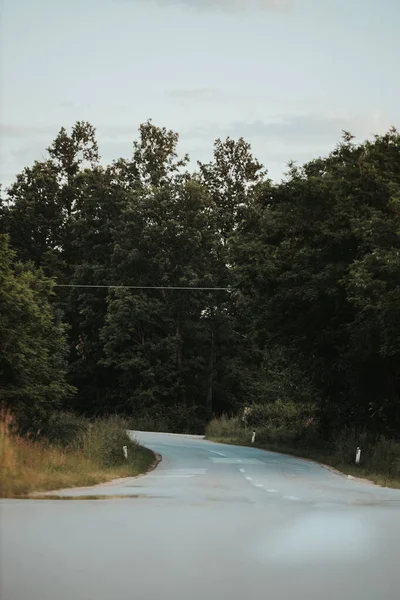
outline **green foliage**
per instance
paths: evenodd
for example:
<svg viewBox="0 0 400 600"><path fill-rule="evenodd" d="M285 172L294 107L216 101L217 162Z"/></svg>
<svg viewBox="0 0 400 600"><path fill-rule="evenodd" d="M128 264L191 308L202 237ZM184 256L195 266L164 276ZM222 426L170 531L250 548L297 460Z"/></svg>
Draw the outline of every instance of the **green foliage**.
<svg viewBox="0 0 400 600"><path fill-rule="evenodd" d="M246 433L244 429L244 425L238 417L230 417L224 414L219 418L214 418L207 424L206 431L206 435L207 439L211 439L217 441L224 441L234 443L246 443Z"/></svg>
<svg viewBox="0 0 400 600"><path fill-rule="evenodd" d="M280 400L274 402L261 404L256 404L251 407L251 411L246 420L249 427L254 428L257 432L257 438L262 442L274 445L279 444L286 446L299 445L307 446L311 443L315 444L317 441L316 433L318 424L315 406L308 404L302 404L291 401L284 402Z"/></svg>
<svg viewBox="0 0 400 600"><path fill-rule="evenodd" d="M9 233L12 247L23 264L17 267L8 250L2 250L6 281L1 298L7 317L1 317L3 394L24 414L33 425L70 394L63 378L66 329L62 321L68 325L68 380L79 392L65 406L89 416L122 413L138 428L199 432L213 415L236 414L244 403L255 405L252 422L270 444L331 445L341 460L347 460L358 434L395 439L400 436L400 221L400 136L395 129L358 145L348 131L331 154L298 167L291 163L282 182L274 185L244 139L215 141L213 160L189 174L187 156L179 156L178 134L148 122L141 124L131 158L100 167L94 127L78 121L69 134L63 127L49 149L47 159L23 170L0 203L0 231ZM52 285L28 260L61 283L158 287L229 287L230 292L154 289L58 288L49 306L48 298ZM11 348L6 332L14 327L19 336Z"/></svg>
<svg viewBox="0 0 400 600"><path fill-rule="evenodd" d="M305 423L309 420L314 418L315 412L315 407L298 404L294 402L284 402L278 400L271 403L258 404L251 406L251 411L247 419L249 426L255 427L267 424L272 427L291 426Z"/></svg>
<svg viewBox="0 0 400 600"><path fill-rule="evenodd" d="M127 422L119 417L113 417L91 421L65 413L55 413L49 420L49 428L43 431L40 438L23 435L17 432L14 419L9 411L2 409L0 413L0 497L24 496L35 491L55 490L70 487L92 485L121 477L135 476L146 471L154 461L154 454L130 438L126 432ZM127 446L127 459L124 455L123 446Z"/></svg>
<svg viewBox="0 0 400 600"><path fill-rule="evenodd" d="M41 428L39 437L47 440L50 444L59 445L66 448L79 448L83 447L85 438L88 434L90 424L88 420L71 412L61 411L53 411Z"/></svg>
<svg viewBox="0 0 400 600"><path fill-rule="evenodd" d="M45 440L50 444L68 449L72 451L81 450L88 457L105 467L111 467L120 465L129 464L136 459L139 448L139 444L128 435L127 431L132 427L129 420L118 415L114 415L104 418L88 419L70 412L58 411L50 415L40 432L40 439ZM124 458L123 445L128 447L128 461Z"/></svg>
<svg viewBox="0 0 400 600"><path fill-rule="evenodd" d="M388 439L382 436L374 445L370 453L369 464L376 473L382 473L388 478L400 478L400 444Z"/></svg>
<svg viewBox="0 0 400 600"><path fill-rule="evenodd" d="M400 431L399 380L399 338L397 331L398 290L397 255L400 249L399 214L396 209L399 187L400 136L394 129L372 141L357 146L346 133L342 142L326 159L319 159L300 167L291 166L285 180L279 185L261 190L256 205L250 206L246 216L231 242L237 284L249 307L253 320L250 329L254 342L272 371L269 381L276 381L275 397L288 398L288 386L293 385L292 398L308 395L318 406L321 426L327 436L349 424L374 433L387 432L396 437ZM276 356L280 357L280 363L274 362Z"/></svg>
<svg viewBox="0 0 400 600"><path fill-rule="evenodd" d="M7 235L0 235L0 367L1 397L17 417L21 427L31 430L39 429L54 409L61 406L61 402L75 391L65 382L67 348L65 336L65 326L54 311L49 301L52 291L53 283L31 264L24 265L15 262L15 255L9 247Z"/></svg>
<svg viewBox="0 0 400 600"><path fill-rule="evenodd" d="M128 456L127 460L128 464L134 462L139 446L139 444L129 436L127 432L129 424L127 420L117 416L113 416L106 419L97 419L89 424L88 432L83 444L84 452L92 458L99 462L105 467L111 467L125 464L126 460L123 453L123 446L127 447Z"/></svg>
<svg viewBox="0 0 400 600"><path fill-rule="evenodd" d="M374 438L348 427L336 433L331 440L321 438L312 415L312 408L286 404L279 402L269 405L253 405L247 419L253 423L246 427L242 419L237 416L231 417L225 415L211 420L206 427L206 438L218 442L251 446L253 427L256 432L255 446L269 450L287 453L316 460L340 469L354 476L367 477L379 484L400 487L400 444L384 437ZM360 444L362 449L360 465L355 464L356 449Z"/></svg>
<svg viewBox="0 0 400 600"><path fill-rule="evenodd" d="M333 444L334 454L337 459L339 464L348 464L354 462L355 458L356 450L360 443L360 439L355 429L350 427L346 427L334 435L332 440Z"/></svg>

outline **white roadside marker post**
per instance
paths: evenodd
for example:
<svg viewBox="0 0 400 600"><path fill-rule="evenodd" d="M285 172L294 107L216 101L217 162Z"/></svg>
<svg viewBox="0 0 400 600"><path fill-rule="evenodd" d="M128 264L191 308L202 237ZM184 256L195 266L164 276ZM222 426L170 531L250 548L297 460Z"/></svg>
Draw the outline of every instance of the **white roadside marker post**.
<svg viewBox="0 0 400 600"><path fill-rule="evenodd" d="M252 436L251 443L254 443L255 441L256 436L256 432L253 430Z"/></svg>
<svg viewBox="0 0 400 600"><path fill-rule="evenodd" d="M123 446L123 453L126 460L128 457L128 451L127 446Z"/></svg>
<svg viewBox="0 0 400 600"><path fill-rule="evenodd" d="M357 447L355 462L357 464L361 463L360 462L361 452L361 448L359 447Z"/></svg>

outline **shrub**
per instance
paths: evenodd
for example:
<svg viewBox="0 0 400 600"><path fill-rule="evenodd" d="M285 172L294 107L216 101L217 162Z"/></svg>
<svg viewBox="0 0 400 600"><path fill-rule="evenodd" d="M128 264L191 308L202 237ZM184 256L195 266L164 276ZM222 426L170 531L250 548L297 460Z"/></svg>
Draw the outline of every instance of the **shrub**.
<svg viewBox="0 0 400 600"><path fill-rule="evenodd" d="M129 418L130 429L141 431L148 431L165 432L203 434L206 421L206 416L202 412L200 407L186 407L182 405L173 405L166 408L160 406L156 406L149 410L141 412L137 416Z"/></svg>
<svg viewBox="0 0 400 600"><path fill-rule="evenodd" d="M257 443L289 447L297 446L308 447L314 444L323 445L318 435L317 422L313 405L297 404L293 402L278 401L272 403L256 404L251 406L251 411L247 416L248 430L255 429ZM239 417L229 418L225 414L221 418L213 419L206 428L206 436L215 439L237 441L248 441L249 436L246 432L243 420Z"/></svg>
<svg viewBox="0 0 400 600"><path fill-rule="evenodd" d="M228 417L227 415L223 415L219 418L215 418L210 421L206 427L206 437L210 439L236 441L240 441L245 439L244 424L240 421L239 417Z"/></svg>
<svg viewBox="0 0 400 600"><path fill-rule="evenodd" d="M170 419L167 416L155 411L153 411L148 413L144 413L138 416L129 419L129 429L133 430L142 431L165 432L173 432L173 426Z"/></svg>
<svg viewBox="0 0 400 600"><path fill-rule="evenodd" d="M206 438L218 441L249 445L251 437L251 430L254 426L256 433L256 445L274 450L281 451L326 462L333 466L338 466L349 473L357 473L371 478L378 483L387 484L390 479L392 485L399 486L400 476L400 443L383 437L375 441L365 433L349 427L337 432L332 438L322 439L318 425L318 420L313 412L313 406L278 401L273 403L252 406L247 421L249 425L246 431L241 417L229 417L225 415L219 418L214 418L206 427ZM360 470L354 464L358 445L362 449Z"/></svg>
<svg viewBox="0 0 400 600"><path fill-rule="evenodd" d="M53 412L46 423L42 428L40 432L41 437L47 439L52 444L58 444L64 447L72 447L77 448L82 447L85 438L88 432L89 425L89 421L70 412Z"/></svg>
<svg viewBox="0 0 400 600"><path fill-rule="evenodd" d="M0 496L24 495L37 490L45 490L84 485L91 485L119 477L133 476L145 471L154 460L154 456L151 451L138 445L137 441L130 439L126 431L128 422L118 417L114 417L95 421L90 428L89 423L83 419L77 420L87 425L86 434L81 428L79 435L68 439L72 442L67 446L67 437L62 439L62 443L51 443L43 437L39 438L31 436L18 434L10 411L2 410L0 414ZM128 461L124 457L123 446L128 446ZM65 415L60 417L59 423L69 422Z"/></svg>
<svg viewBox="0 0 400 600"><path fill-rule="evenodd" d="M359 436L354 428L346 428L336 433L333 438L334 455L339 464L345 464L354 463L357 448L359 444Z"/></svg>
<svg viewBox="0 0 400 600"><path fill-rule="evenodd" d="M128 464L135 455L139 447L138 442L132 439L128 434L129 424L128 420L118 416L112 416L105 419L98 419L90 423L84 442L84 451L90 456L106 467L118 466L127 463L123 453L123 446L127 446L128 452Z"/></svg>
<svg viewBox="0 0 400 600"><path fill-rule="evenodd" d="M249 426L255 428L257 432L257 439L262 443L274 445L283 445L287 447L293 446L313 444L319 442L317 430L317 420L315 416L315 409L313 405L290 402L283 402L278 400L274 402L253 405L247 419Z"/></svg>
<svg viewBox="0 0 400 600"><path fill-rule="evenodd" d="M294 402L284 402L278 400L274 402L253 405L247 420L250 426L259 427L268 426L277 428L280 427L291 427L296 428L306 423L307 419L311 418L315 415L315 410L313 405L298 404Z"/></svg>
<svg viewBox="0 0 400 600"><path fill-rule="evenodd" d="M383 474L389 477L400 477L400 444L388 439L381 437L374 445L371 450L368 462L369 467L375 472L378 473Z"/></svg>

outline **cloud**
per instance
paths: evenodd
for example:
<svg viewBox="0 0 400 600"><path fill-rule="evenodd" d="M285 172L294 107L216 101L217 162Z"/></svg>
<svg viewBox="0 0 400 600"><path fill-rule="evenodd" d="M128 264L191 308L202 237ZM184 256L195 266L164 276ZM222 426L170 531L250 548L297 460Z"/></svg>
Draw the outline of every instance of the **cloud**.
<svg viewBox="0 0 400 600"><path fill-rule="evenodd" d="M277 115L267 121L256 120L251 122L235 122L222 126L210 124L200 124L188 131L183 135L198 139L208 138L211 133L216 137L243 137L247 139L281 140L287 142L304 144L308 142L327 142L339 139L343 130L348 130L358 136L369 136L374 133L378 133L389 128L390 124L383 114L379 112L359 116L334 114L334 113Z"/></svg>
<svg viewBox="0 0 400 600"><path fill-rule="evenodd" d="M46 149L50 144L58 129L53 127L18 124L0 124L0 182L5 188L13 182L17 173L19 173L27 166L32 165L35 160L46 160L47 156Z"/></svg>
<svg viewBox="0 0 400 600"><path fill-rule="evenodd" d="M93 103L89 102L78 102L65 100L58 103L58 106L63 109L67 109L76 113L79 111L81 112L85 111L112 111L110 110L121 112L131 111L132 109L131 105L127 104L115 103L106 103L102 101Z"/></svg>
<svg viewBox="0 0 400 600"><path fill-rule="evenodd" d="M132 141L138 137L138 132L140 123L139 122L135 124L111 124L99 125L96 129L96 134L99 139L103 138L120 139L126 140L128 139Z"/></svg>
<svg viewBox="0 0 400 600"><path fill-rule="evenodd" d="M229 136L234 139L242 137L251 144L253 153L268 169L272 179L278 181L286 169L285 165L291 160L304 163L319 156L325 156L332 151L341 138L343 130L347 130L354 134L359 142L376 134L381 134L388 130L391 124L385 116L378 111L373 113L360 115L327 113L313 114L288 114L278 115L265 121L259 120L245 122L233 121L224 125L205 123L200 123L183 131L180 137L182 141L188 148L192 157L197 158L190 149L197 147L205 150L204 154L208 153L211 160L212 144L216 138L224 139Z"/></svg>
<svg viewBox="0 0 400 600"><path fill-rule="evenodd" d="M168 93L172 97L184 100L201 100L199 101L217 100L222 98L226 96L222 91L217 88L210 87L206 88L200 88L178 89L173 90Z"/></svg>
<svg viewBox="0 0 400 600"><path fill-rule="evenodd" d="M0 124L0 137L4 139L5 138L17 138L17 139L30 137L45 136L54 131L53 129L47 127L37 126L33 126L21 124Z"/></svg>
<svg viewBox="0 0 400 600"><path fill-rule="evenodd" d="M48 160L47 148L50 144L50 140L48 143L36 141L38 142L35 144L25 145L15 149L10 152L11 156L16 163L24 166L28 166L32 164L35 160L39 161Z"/></svg>
<svg viewBox="0 0 400 600"><path fill-rule="evenodd" d="M282 9L288 7L293 0L155 0L157 4L162 6L175 5L180 5L197 10L207 10L212 9L217 10L221 10L225 12L233 12L242 10L257 9Z"/></svg>
<svg viewBox="0 0 400 600"><path fill-rule="evenodd" d="M393 124L379 111L362 114L327 112L305 114L285 113L272 115L267 119L242 120L228 120L225 115L225 123L205 121L191 125L172 128L180 134L180 152L189 152L192 161L200 160L207 161L211 159L213 144L216 138L224 139L229 136L234 139L242 137L251 144L255 155L279 178L279 173L284 170L284 165L291 159L304 162L317 156L329 153L340 140L343 130L348 130L359 139L369 138L375 133L384 133ZM57 134L58 128L18 125L1 125L0 134L2 138L0 164L1 168L0 181L7 186L10 182L10 173L17 173L36 160L42 160L46 155L45 150ZM129 158L132 154L132 141L138 138L139 122L133 123L130 118L126 125L105 123L97 128L97 136L103 163L107 163L122 156ZM186 90L177 90L173 93L189 98L200 97L220 93L216 88L195 88ZM155 120L155 125L163 124Z"/></svg>
<svg viewBox="0 0 400 600"><path fill-rule="evenodd" d="M99 149L101 157L101 162L104 164L110 164L114 160L121 158L131 158L133 151L132 145L132 141L125 140L127 141L115 141L99 142Z"/></svg>

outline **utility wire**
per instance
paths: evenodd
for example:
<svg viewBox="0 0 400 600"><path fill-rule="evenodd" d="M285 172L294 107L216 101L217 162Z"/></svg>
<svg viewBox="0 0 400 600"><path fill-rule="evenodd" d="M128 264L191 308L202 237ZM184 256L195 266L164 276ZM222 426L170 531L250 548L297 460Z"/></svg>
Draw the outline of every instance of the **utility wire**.
<svg viewBox="0 0 400 600"><path fill-rule="evenodd" d="M90 288L123 289L135 289L139 290L142 289L169 290L200 290L213 291L217 290L222 291L231 291L231 288L225 287L194 287L172 286L141 286L119 285L99 285L77 284L55 284L54 287L65 288Z"/></svg>

